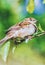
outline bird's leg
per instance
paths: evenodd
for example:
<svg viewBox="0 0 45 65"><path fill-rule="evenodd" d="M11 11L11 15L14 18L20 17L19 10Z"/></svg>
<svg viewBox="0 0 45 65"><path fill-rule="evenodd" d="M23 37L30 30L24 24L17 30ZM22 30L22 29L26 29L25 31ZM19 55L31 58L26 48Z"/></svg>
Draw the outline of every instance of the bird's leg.
<svg viewBox="0 0 45 65"><path fill-rule="evenodd" d="M30 41L32 38L32 36L28 35L30 36L26 36L25 39L26 44L27 43L29 39Z"/></svg>
<svg viewBox="0 0 45 65"><path fill-rule="evenodd" d="M13 38L14 43L16 46L17 48L17 44L18 45L25 41L27 43L29 39L30 41L32 37L33 36L29 35L23 38Z"/></svg>
<svg viewBox="0 0 45 65"><path fill-rule="evenodd" d="M24 40L25 42L25 39L23 38L13 38L14 43L16 46L17 48L17 45L21 44Z"/></svg>

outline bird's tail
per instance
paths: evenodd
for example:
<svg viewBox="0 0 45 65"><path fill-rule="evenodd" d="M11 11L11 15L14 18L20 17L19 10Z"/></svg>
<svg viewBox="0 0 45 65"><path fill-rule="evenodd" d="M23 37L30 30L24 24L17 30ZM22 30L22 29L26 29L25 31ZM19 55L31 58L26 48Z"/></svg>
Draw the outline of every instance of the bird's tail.
<svg viewBox="0 0 45 65"><path fill-rule="evenodd" d="M7 41L8 39L9 38L5 37L1 40L0 41L0 45L1 45Z"/></svg>

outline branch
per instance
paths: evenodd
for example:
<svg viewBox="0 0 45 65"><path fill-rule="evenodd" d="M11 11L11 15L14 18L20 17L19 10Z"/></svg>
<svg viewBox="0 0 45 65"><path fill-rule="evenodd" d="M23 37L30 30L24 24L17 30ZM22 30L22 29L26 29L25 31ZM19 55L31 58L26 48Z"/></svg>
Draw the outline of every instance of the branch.
<svg viewBox="0 0 45 65"><path fill-rule="evenodd" d="M37 37L41 37L39 36L45 35L45 31L43 32L41 32L31 37L33 38L30 39Z"/></svg>
<svg viewBox="0 0 45 65"><path fill-rule="evenodd" d="M26 39L26 41L31 40L34 38L39 37L43 35L45 35L45 31L43 32L41 32L33 36L28 36L23 39L20 40L20 42L24 42ZM16 40L16 45L18 43Z"/></svg>

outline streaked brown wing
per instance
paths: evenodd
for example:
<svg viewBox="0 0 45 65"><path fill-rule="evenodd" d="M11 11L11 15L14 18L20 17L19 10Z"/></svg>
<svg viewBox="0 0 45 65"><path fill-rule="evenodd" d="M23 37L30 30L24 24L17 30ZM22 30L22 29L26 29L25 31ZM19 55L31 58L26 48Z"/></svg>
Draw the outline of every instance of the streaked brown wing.
<svg viewBox="0 0 45 65"><path fill-rule="evenodd" d="M25 18L23 21L15 25L14 25L7 30L6 33L6 35L9 31L16 30L20 30L18 29L23 28L30 24L31 23L27 21L29 21L29 18Z"/></svg>
<svg viewBox="0 0 45 65"><path fill-rule="evenodd" d="M20 26L15 26L15 25L11 27L6 31L6 34L11 31L18 30L20 29Z"/></svg>

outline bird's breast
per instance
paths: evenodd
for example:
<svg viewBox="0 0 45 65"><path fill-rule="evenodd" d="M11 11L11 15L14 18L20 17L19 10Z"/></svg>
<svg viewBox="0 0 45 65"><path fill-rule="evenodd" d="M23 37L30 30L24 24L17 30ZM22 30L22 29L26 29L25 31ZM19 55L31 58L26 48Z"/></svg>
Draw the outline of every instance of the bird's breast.
<svg viewBox="0 0 45 65"><path fill-rule="evenodd" d="M23 37L34 34L35 30L35 26L31 24L23 28L21 28L21 29L16 31L14 36L21 37Z"/></svg>

